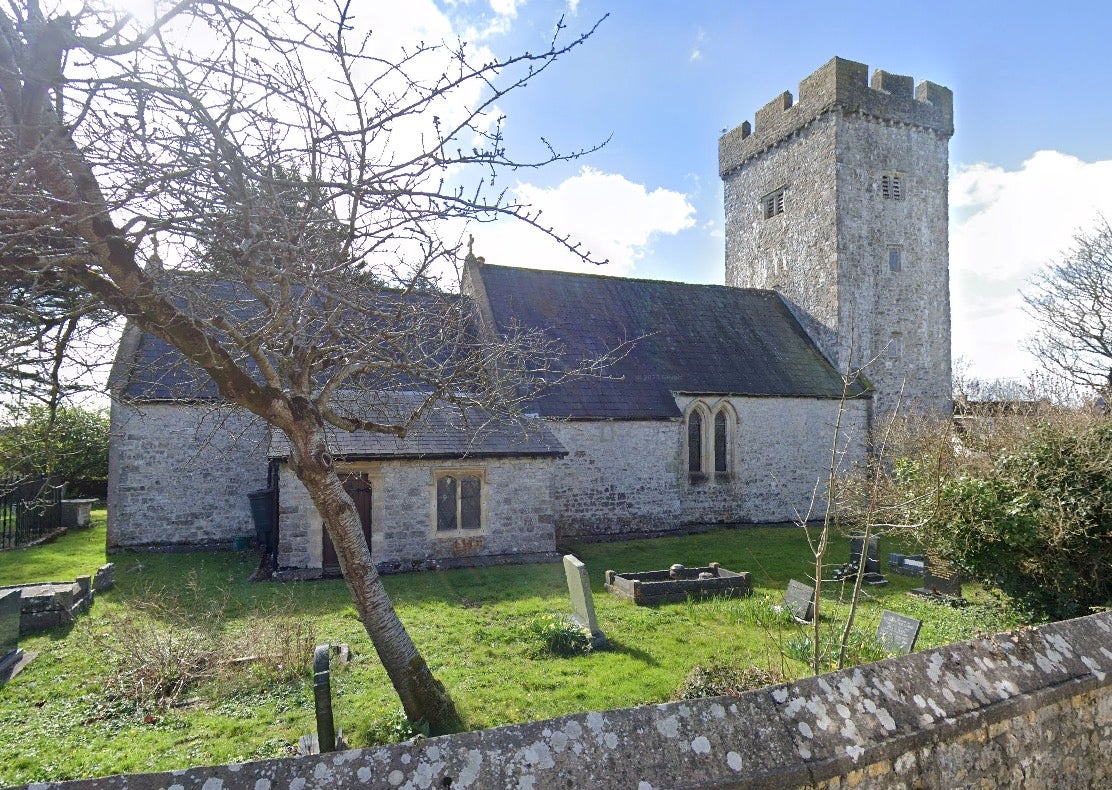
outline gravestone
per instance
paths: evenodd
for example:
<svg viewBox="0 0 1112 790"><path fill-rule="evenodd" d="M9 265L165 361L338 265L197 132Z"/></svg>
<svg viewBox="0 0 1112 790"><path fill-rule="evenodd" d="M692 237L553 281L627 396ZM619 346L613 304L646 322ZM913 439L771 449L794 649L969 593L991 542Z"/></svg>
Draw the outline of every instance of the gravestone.
<svg viewBox="0 0 1112 790"><path fill-rule="evenodd" d="M314 653L314 695L317 729L317 739L319 752L330 752L336 750L336 739L331 699L329 657L330 647L328 643L316 645Z"/></svg>
<svg viewBox="0 0 1112 790"><path fill-rule="evenodd" d="M563 563L573 609L573 618L582 626L590 631L592 647L599 648L604 646L608 643L605 634L600 630L594 607L588 572L585 565L573 555L568 554L563 557Z"/></svg>
<svg viewBox="0 0 1112 790"><path fill-rule="evenodd" d="M888 583L884 576L880 573L879 552L879 536L871 535L869 538L867 551L865 551L865 572L862 578L863 583L873 585L883 585ZM864 533L855 532L850 534L850 564L856 569L861 562L864 539Z"/></svg>
<svg viewBox="0 0 1112 790"><path fill-rule="evenodd" d="M803 622L811 622L814 614L814 588L792 579L789 583L784 598L784 604L797 620Z"/></svg>
<svg viewBox="0 0 1112 790"><path fill-rule="evenodd" d="M925 560L923 555L906 555L899 553L888 553L888 566L891 571L907 576L923 576Z"/></svg>
<svg viewBox="0 0 1112 790"><path fill-rule="evenodd" d="M877 641L888 651L903 654L908 654L913 651L922 623L921 621L884 609L876 634Z"/></svg>
<svg viewBox="0 0 1112 790"><path fill-rule="evenodd" d="M21 591L18 589L0 590L0 680L5 680L12 674L15 667L20 661L23 654L18 645L20 630L21 602Z"/></svg>
<svg viewBox="0 0 1112 790"><path fill-rule="evenodd" d="M315 645L313 666L314 676L314 702L317 731L299 738L297 753L299 757L319 754L323 752L341 751L348 748L342 730L335 729L332 707L329 660L331 648L328 643ZM342 655L348 645L340 645Z"/></svg>
<svg viewBox="0 0 1112 790"><path fill-rule="evenodd" d="M924 596L933 596L957 599L962 597L960 574L955 567L933 552L926 552L924 562L923 587L909 591L914 594Z"/></svg>

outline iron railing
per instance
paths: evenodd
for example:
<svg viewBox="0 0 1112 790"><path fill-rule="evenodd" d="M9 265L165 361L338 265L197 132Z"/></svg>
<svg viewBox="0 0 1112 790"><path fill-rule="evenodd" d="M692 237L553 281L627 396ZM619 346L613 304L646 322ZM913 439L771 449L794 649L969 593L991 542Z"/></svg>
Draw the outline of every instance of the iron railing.
<svg viewBox="0 0 1112 790"><path fill-rule="evenodd" d="M8 549L29 544L59 529L61 525L61 502L65 485L58 479L51 477L31 477L10 473L1 473L0 478L0 550Z"/></svg>

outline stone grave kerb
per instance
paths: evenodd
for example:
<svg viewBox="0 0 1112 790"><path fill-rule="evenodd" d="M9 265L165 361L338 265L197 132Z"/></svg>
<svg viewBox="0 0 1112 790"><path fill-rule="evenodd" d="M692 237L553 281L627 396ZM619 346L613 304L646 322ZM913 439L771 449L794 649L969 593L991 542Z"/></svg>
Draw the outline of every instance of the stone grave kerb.
<svg viewBox="0 0 1112 790"><path fill-rule="evenodd" d="M587 567L575 556L570 554L563 557L563 563L573 610L573 619L590 632L592 647L598 648L607 645L607 638L599 627L595 610Z"/></svg>

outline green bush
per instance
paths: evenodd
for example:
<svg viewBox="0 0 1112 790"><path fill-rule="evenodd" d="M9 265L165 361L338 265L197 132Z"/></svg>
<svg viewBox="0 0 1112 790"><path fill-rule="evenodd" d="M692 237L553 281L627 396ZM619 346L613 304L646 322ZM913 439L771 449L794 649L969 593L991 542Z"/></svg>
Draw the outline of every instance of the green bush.
<svg viewBox="0 0 1112 790"><path fill-rule="evenodd" d="M1112 421L1104 420L1079 427L1048 423L1032 431L1015 451L999 455L989 469L943 481L938 507L928 522L927 539L945 555L980 580L997 587L1034 615L1062 620L1112 603L1112 462Z"/></svg>
<svg viewBox="0 0 1112 790"><path fill-rule="evenodd" d="M8 406L5 414L0 419L0 471L29 475L57 474L64 479L106 479L108 471L109 418L105 410L65 406L59 408L53 415L44 405Z"/></svg>
<svg viewBox="0 0 1112 790"><path fill-rule="evenodd" d="M565 615L546 615L535 618L527 628L527 636L534 644L533 654L537 656L547 654L565 657L588 653L592 648L590 631Z"/></svg>

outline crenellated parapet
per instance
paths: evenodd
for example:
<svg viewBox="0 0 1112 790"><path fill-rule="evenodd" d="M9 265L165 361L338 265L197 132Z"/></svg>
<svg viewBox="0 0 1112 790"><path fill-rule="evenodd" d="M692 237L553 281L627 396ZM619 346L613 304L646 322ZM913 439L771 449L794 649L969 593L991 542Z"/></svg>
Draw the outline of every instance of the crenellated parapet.
<svg viewBox="0 0 1112 790"><path fill-rule="evenodd" d="M913 87L913 78L876 70L870 84L867 64L836 57L800 82L798 101L794 101L791 93L786 91L758 110L752 125L747 121L721 137L719 145L720 175L724 176L758 154L810 124L823 115L833 111L870 117L886 122L906 124L932 130L948 138L953 134L953 94L948 88L926 80Z"/></svg>

